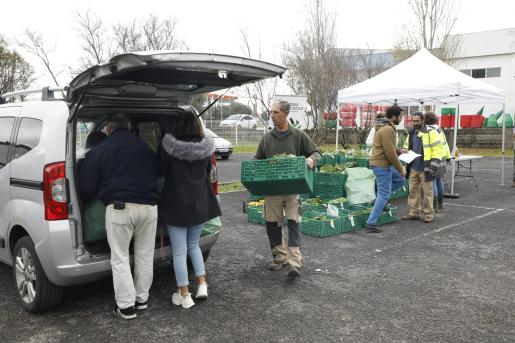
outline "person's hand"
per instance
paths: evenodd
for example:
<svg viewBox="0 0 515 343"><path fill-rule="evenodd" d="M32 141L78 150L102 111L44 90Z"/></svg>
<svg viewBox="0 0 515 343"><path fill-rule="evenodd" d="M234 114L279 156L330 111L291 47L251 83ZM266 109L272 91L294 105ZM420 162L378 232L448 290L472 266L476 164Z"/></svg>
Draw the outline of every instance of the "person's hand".
<svg viewBox="0 0 515 343"><path fill-rule="evenodd" d="M401 176L405 177L406 175L406 171L403 167L402 170L400 173Z"/></svg>
<svg viewBox="0 0 515 343"><path fill-rule="evenodd" d="M409 152L407 149L402 149L400 150L401 154L405 154Z"/></svg>
<svg viewBox="0 0 515 343"><path fill-rule="evenodd" d="M313 159L309 158L307 158L306 161L307 164L310 169L313 169L314 165L314 163Z"/></svg>

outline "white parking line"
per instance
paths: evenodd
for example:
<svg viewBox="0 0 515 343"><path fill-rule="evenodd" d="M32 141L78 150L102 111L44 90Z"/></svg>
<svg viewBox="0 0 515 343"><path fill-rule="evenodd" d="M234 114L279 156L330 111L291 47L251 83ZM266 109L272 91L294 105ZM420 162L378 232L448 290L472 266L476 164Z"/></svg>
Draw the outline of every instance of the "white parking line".
<svg viewBox="0 0 515 343"><path fill-rule="evenodd" d="M462 207L475 208L489 210L496 210L496 208L486 207L471 205L460 204L452 203L445 202L445 205L455 206ZM501 208L500 210L502 210Z"/></svg>
<svg viewBox="0 0 515 343"><path fill-rule="evenodd" d="M425 233L404 240L384 247L379 249L376 249L367 255L369 256L390 249L400 246L418 239L422 237L426 237L460 226L465 224L471 222L496 214L504 210L505 209L495 209L491 211L478 216L466 219L459 222L447 225Z"/></svg>

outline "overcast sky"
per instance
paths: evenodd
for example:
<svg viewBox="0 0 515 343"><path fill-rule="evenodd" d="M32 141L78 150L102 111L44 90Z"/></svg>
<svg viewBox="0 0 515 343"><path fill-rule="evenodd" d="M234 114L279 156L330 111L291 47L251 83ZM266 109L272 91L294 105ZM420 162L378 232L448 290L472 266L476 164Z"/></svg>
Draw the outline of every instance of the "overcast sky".
<svg viewBox="0 0 515 343"><path fill-rule="evenodd" d="M48 46L56 46L50 57L57 66L69 65L76 66L79 60L80 48L77 36L76 13L85 11L89 8L110 25L146 15L151 12L163 16L175 16L178 20L177 35L185 41L191 51L208 52L241 55L239 30L246 27L257 47L259 41L264 54L263 59L280 64L281 45L292 38L304 23L306 2L302 0L227 0L207 1L147 0L143 1L73 0L23 0L25 1L2 1L2 18L0 22L0 32L12 45L27 27L42 33ZM403 24L410 17L408 0L328 0L323 3L337 15L338 47L361 47L388 48L392 46ZM515 0L462 0L459 5L459 18L454 33L464 33L512 27L515 16ZM18 51L35 66L39 77L38 84L50 83L40 62L22 50ZM70 81L69 76L64 72L59 79L64 84Z"/></svg>

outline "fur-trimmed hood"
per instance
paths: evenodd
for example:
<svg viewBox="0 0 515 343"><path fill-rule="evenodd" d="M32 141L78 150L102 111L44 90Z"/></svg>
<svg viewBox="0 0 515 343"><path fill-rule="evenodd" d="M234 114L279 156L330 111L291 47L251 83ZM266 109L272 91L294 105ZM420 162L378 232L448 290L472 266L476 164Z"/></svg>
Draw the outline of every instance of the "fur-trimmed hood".
<svg viewBox="0 0 515 343"><path fill-rule="evenodd" d="M193 142L183 141L176 139L172 134L166 133L162 141L162 145L164 150L171 156L181 160L194 161L201 160L206 158L212 155L215 150L214 142L212 140L204 139L198 142Z"/></svg>

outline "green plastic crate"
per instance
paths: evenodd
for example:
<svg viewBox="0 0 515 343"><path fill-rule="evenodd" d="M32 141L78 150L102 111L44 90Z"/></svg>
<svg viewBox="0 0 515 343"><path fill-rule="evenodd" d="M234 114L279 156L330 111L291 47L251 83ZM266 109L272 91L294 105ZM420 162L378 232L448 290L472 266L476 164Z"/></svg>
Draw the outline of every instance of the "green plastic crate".
<svg viewBox="0 0 515 343"><path fill-rule="evenodd" d="M354 158L353 162L354 162L356 167L364 167L369 168L369 159L366 157L356 157L358 158Z"/></svg>
<svg viewBox="0 0 515 343"><path fill-rule="evenodd" d="M307 168L305 157L293 157L291 158L276 158L257 160L243 161L241 169L241 183L254 195L280 195L310 193L313 191L313 172Z"/></svg>
<svg viewBox="0 0 515 343"><path fill-rule="evenodd" d="M342 197L345 197L345 183L347 178L347 174L335 173L325 173L315 172L313 175L313 193L324 200L329 200Z"/></svg>
<svg viewBox="0 0 515 343"><path fill-rule="evenodd" d="M342 233L355 231L363 228L364 226L364 221L363 217L360 213L353 211L342 211L341 216L341 231Z"/></svg>
<svg viewBox="0 0 515 343"><path fill-rule="evenodd" d="M339 154L335 153L324 153L322 154L321 163L319 163L319 166L324 165L333 165L338 164L339 158Z"/></svg>
<svg viewBox="0 0 515 343"><path fill-rule="evenodd" d="M385 212L380 216L378 220L377 225L383 225L388 223L397 222L398 220L398 212L397 207L391 207L389 212Z"/></svg>
<svg viewBox="0 0 515 343"><path fill-rule="evenodd" d="M406 197L408 196L409 192L408 182L406 180L405 183L402 187L397 190L391 195L390 199L394 199Z"/></svg>
<svg viewBox="0 0 515 343"><path fill-rule="evenodd" d="M261 225L265 225L266 223L265 219L263 217L263 208L261 207L254 207L250 206L252 207L247 207L247 210L248 222Z"/></svg>
<svg viewBox="0 0 515 343"><path fill-rule="evenodd" d="M341 233L341 218L335 218L320 220L316 220L311 217L303 217L302 221L300 224L300 231L304 234L316 237L327 237L339 234Z"/></svg>

